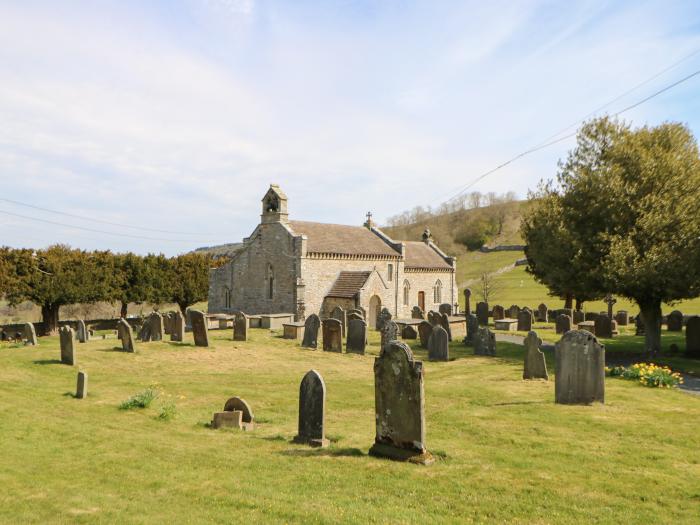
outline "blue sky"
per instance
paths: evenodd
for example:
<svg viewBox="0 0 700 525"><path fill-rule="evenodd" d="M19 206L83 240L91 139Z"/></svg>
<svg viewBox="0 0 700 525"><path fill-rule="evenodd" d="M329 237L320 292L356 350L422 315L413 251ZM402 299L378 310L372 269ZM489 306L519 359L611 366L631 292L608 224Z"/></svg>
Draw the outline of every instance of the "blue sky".
<svg viewBox="0 0 700 525"><path fill-rule="evenodd" d="M0 244L41 247L58 241L85 248L179 253L201 245L239 241L257 225L261 199L270 183L279 183L290 197L290 214L296 219L361 225L368 210L379 220L417 205L435 205L485 171L549 137L615 97L700 48L700 2L611 2L400 2L215 0L42 2L0 2L0 197L99 220L176 233L121 227L49 213L0 200L0 219ZM514 191L522 197L542 179L555 176L557 162L574 143L571 139L523 159L481 181L474 189L499 192ZM683 121L700 137L700 76L625 114L634 124L655 124L666 120ZM613 112L700 68L699 53L607 108ZM31 221L18 215L120 234L112 235Z"/></svg>

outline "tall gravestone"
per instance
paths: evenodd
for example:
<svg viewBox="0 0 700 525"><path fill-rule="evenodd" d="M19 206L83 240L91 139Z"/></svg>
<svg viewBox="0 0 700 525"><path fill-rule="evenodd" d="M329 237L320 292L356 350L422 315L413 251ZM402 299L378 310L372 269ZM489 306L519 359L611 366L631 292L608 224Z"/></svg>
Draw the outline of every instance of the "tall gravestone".
<svg viewBox="0 0 700 525"><path fill-rule="evenodd" d="M437 311L441 314L445 314L449 316L452 315L452 305L448 303L443 303L439 305L439 310Z"/></svg>
<svg viewBox="0 0 700 525"><path fill-rule="evenodd" d="M564 334L572 329L572 319L568 316L564 314L560 314L556 320L556 334Z"/></svg>
<svg viewBox="0 0 700 525"><path fill-rule="evenodd" d="M233 341L247 341L249 322L247 315L242 312L236 312L234 316Z"/></svg>
<svg viewBox="0 0 700 525"><path fill-rule="evenodd" d="M492 311L492 317L494 321L501 320L505 318L505 311L503 306L499 305L494 305Z"/></svg>
<svg viewBox="0 0 700 525"><path fill-rule="evenodd" d="M305 323L304 336L302 342L302 347L311 348L317 348L318 333L320 326L320 319L317 314L312 314L307 317Z"/></svg>
<svg viewBox="0 0 700 525"><path fill-rule="evenodd" d="M693 316L689 318L686 327L686 356L692 358L700 358L700 316Z"/></svg>
<svg viewBox="0 0 700 525"><path fill-rule="evenodd" d="M122 346L123 350L131 353L135 352L134 337L132 329L130 324L124 319L120 318L117 324L117 329Z"/></svg>
<svg viewBox="0 0 700 525"><path fill-rule="evenodd" d="M440 325L446 332L448 336L448 340L452 342L452 336L450 324L448 315L444 313L440 315Z"/></svg>
<svg viewBox="0 0 700 525"><path fill-rule="evenodd" d="M571 330L565 334L560 341L555 344L555 403L562 404L590 404L594 402L604 403L605 352L604 348L593 335L586 331L578 330Z"/></svg>
<svg viewBox="0 0 700 525"><path fill-rule="evenodd" d="M479 328L479 324L476 314L470 314L467 318L467 334L464 341L466 345L473 345L476 337L476 334Z"/></svg>
<svg viewBox="0 0 700 525"><path fill-rule="evenodd" d="M150 335L150 341L162 341L164 334L164 329L163 316L158 312L153 312L149 315Z"/></svg>
<svg viewBox="0 0 700 525"><path fill-rule="evenodd" d="M472 292L469 288L465 288L463 291L464 296L465 300L465 317L470 315L471 313L471 309L470 300Z"/></svg>
<svg viewBox="0 0 700 525"><path fill-rule="evenodd" d="M422 464L430 464L435 460L426 448L425 437L424 389L424 373L422 363L414 360L413 354L407 345L398 341L392 341L375 360L374 367L375 389L375 413L376 429L375 442L369 452L371 455Z"/></svg>
<svg viewBox="0 0 700 525"><path fill-rule="evenodd" d="M59 330L61 361L63 364L67 364L73 366L75 363L75 352L76 342L75 331L70 326L62 326Z"/></svg>
<svg viewBox="0 0 700 525"><path fill-rule="evenodd" d="M347 322L345 310L341 306L336 306L331 312L330 317L338 320L341 324L341 328L342 336L345 337L346 335L346 322Z"/></svg>
<svg viewBox="0 0 700 525"><path fill-rule="evenodd" d="M26 344L34 346L37 345L37 338L35 328L33 323L25 323L23 327L22 337L26 343Z"/></svg>
<svg viewBox="0 0 700 525"><path fill-rule="evenodd" d="M538 304L537 313L537 321L540 322L547 322L547 305L543 303Z"/></svg>
<svg viewBox="0 0 700 525"><path fill-rule="evenodd" d="M412 313L411 315L412 319L418 319L422 320L426 318L425 317L423 310L418 306L414 306L412 309Z"/></svg>
<svg viewBox="0 0 700 525"><path fill-rule="evenodd" d="M83 371L79 371L77 377L76 393L75 397L78 399L83 399L87 396L88 388L88 377L87 373Z"/></svg>
<svg viewBox="0 0 700 525"><path fill-rule="evenodd" d="M356 311L352 310L354 311L348 311L346 314L346 319L349 327L349 323L353 320L360 320L364 321L364 316L360 313Z"/></svg>
<svg viewBox="0 0 700 525"><path fill-rule="evenodd" d="M448 335L442 326L435 326L433 329L428 342L428 355L430 361L449 361L449 354Z"/></svg>
<svg viewBox="0 0 700 525"><path fill-rule="evenodd" d="M606 315L600 315L596 318L594 328L596 337L605 338L613 338L613 320Z"/></svg>
<svg viewBox="0 0 700 525"><path fill-rule="evenodd" d="M670 332L681 332L683 327L683 314L677 310L673 310L667 317L667 330Z"/></svg>
<svg viewBox="0 0 700 525"><path fill-rule="evenodd" d="M89 339L90 335L84 320L80 319L77 322L77 338L78 342L82 343L86 343Z"/></svg>
<svg viewBox="0 0 700 525"><path fill-rule="evenodd" d="M542 342L535 331L530 331L524 341L525 351L523 379L527 380L534 379L543 379L548 380L548 376L545 357L543 353L540 349Z"/></svg>
<svg viewBox="0 0 700 525"><path fill-rule="evenodd" d="M422 321L418 326L418 333L420 342L420 346L427 350L429 341L433 328L431 324L426 321Z"/></svg>
<svg viewBox="0 0 700 525"><path fill-rule="evenodd" d="M384 349L391 341L398 340L398 325L392 320L388 320L384 325L381 331L381 350L383 351Z"/></svg>
<svg viewBox="0 0 700 525"><path fill-rule="evenodd" d="M615 315L615 321L617 322L618 326L625 326L629 325L629 315L628 311L624 310L619 310Z"/></svg>
<svg viewBox="0 0 700 525"><path fill-rule="evenodd" d="M523 308L519 313L517 319L517 331L527 331L529 332L532 328L532 312L527 308Z"/></svg>
<svg viewBox="0 0 700 525"><path fill-rule="evenodd" d="M299 400L298 433L293 441L302 444L307 444L314 447L327 447L329 444L329 440L325 438L325 413L326 387L322 377L316 370L310 370L303 378L300 385Z"/></svg>
<svg viewBox="0 0 700 525"><path fill-rule="evenodd" d="M511 319L518 319L518 316L520 312L520 307L516 305L511 305L507 311L507 317Z"/></svg>
<svg viewBox="0 0 700 525"><path fill-rule="evenodd" d="M479 327L474 338L474 355L495 356L496 354L496 343L495 334L491 332L488 327Z"/></svg>
<svg viewBox="0 0 700 525"><path fill-rule="evenodd" d="M581 310L574 310L572 320L573 318L573 323L577 325L580 323L585 321L585 313Z"/></svg>
<svg viewBox="0 0 700 525"><path fill-rule="evenodd" d="M323 337L323 350L325 351L342 353L342 344L343 340L342 335L342 328L340 320L329 318L322 321Z"/></svg>
<svg viewBox="0 0 700 525"><path fill-rule="evenodd" d="M427 316L427 320L431 325L432 326L439 324L439 321L438 314L432 310L428 312Z"/></svg>
<svg viewBox="0 0 700 525"><path fill-rule="evenodd" d="M348 326L346 346L346 352L351 353L364 354L367 340L367 326L365 321L360 319L353 319L349 321Z"/></svg>
<svg viewBox="0 0 700 525"><path fill-rule="evenodd" d="M185 320L183 314L179 311L173 312L171 324L172 322L170 337L171 341L181 342L184 341L185 327Z"/></svg>
<svg viewBox="0 0 700 525"><path fill-rule="evenodd" d="M209 336L206 315L202 312L198 310L190 310L190 313L192 325L192 330L195 346L202 347L209 347Z"/></svg>
<svg viewBox="0 0 700 525"><path fill-rule="evenodd" d="M479 302L476 306L476 314L478 321L481 326L487 326L488 324L489 308L488 303L484 302Z"/></svg>

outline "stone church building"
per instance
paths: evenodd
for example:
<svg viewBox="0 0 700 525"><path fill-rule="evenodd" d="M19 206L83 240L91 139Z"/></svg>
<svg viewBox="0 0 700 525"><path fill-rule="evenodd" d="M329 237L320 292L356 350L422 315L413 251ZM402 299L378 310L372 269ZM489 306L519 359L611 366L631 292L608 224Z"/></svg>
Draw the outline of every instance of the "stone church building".
<svg viewBox="0 0 700 525"><path fill-rule="evenodd" d="M337 304L345 309L361 307L366 311L369 326L374 327L378 312L385 307L397 318L410 318L412 307L418 305L424 311L437 310L441 303L456 304L457 290L455 281L456 259L445 255L432 241L428 230L423 236L423 241L394 241L373 224L370 217L363 227L290 220L288 216L288 199L278 186L272 184L263 199L261 221L228 263L210 271L209 292L209 313L231 313L240 311L251 314L293 313L298 321L313 312L326 318Z"/></svg>

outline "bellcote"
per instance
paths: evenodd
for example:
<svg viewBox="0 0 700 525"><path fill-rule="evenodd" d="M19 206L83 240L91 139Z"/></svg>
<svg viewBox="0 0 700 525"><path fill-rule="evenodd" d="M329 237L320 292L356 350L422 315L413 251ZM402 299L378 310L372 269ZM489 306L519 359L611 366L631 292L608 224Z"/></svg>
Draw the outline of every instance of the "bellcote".
<svg viewBox="0 0 700 525"><path fill-rule="evenodd" d="M288 223L288 198L278 185L272 184L262 200L262 208L261 223L266 224L278 222L283 223Z"/></svg>

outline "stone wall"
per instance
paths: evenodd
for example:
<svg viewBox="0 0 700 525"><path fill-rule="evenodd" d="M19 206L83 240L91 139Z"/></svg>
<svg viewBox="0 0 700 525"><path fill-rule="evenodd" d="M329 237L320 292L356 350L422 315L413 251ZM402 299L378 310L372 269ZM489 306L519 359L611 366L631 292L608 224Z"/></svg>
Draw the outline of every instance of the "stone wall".
<svg viewBox="0 0 700 525"><path fill-rule="evenodd" d="M429 271L425 270L404 272L402 267L399 277L398 302L398 307L397 318L411 318L411 309L418 304L418 295L421 290L425 293L425 312L432 310L437 311L440 303L448 303L454 305L457 301L457 291L455 281L455 273L448 271ZM435 303L433 290L435 285L438 280L442 283L442 294L441 301ZM410 286L409 291L409 298L408 305L403 305L403 287L404 279L408 281Z"/></svg>

